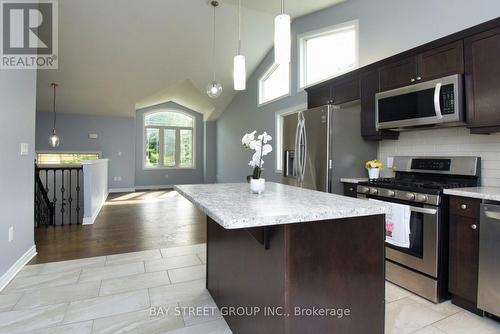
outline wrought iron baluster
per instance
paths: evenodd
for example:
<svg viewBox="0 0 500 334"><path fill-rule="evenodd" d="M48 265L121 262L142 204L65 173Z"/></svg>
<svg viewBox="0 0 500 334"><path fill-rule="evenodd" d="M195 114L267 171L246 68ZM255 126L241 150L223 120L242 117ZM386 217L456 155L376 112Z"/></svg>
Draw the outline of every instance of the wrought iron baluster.
<svg viewBox="0 0 500 334"><path fill-rule="evenodd" d="M53 171L53 202L52 200L54 211L53 210L53 215L54 227L56 224L56 211L57 205L56 207L57 202L56 191L56 178L57 178L56 174L57 170L55 168Z"/></svg>
<svg viewBox="0 0 500 334"><path fill-rule="evenodd" d="M82 223L80 220L80 173L81 169L77 169L77 183L76 190L77 202L76 207L77 223Z"/></svg>
<svg viewBox="0 0 500 334"><path fill-rule="evenodd" d="M61 225L64 225L64 218L65 208L64 210L65 203L65 199L64 195L65 191L64 185L65 169L61 169L61 211L60 209L61 215Z"/></svg>
<svg viewBox="0 0 500 334"><path fill-rule="evenodd" d="M72 185L72 169L69 169L69 195L68 199L69 207L69 225L73 224L72 223Z"/></svg>

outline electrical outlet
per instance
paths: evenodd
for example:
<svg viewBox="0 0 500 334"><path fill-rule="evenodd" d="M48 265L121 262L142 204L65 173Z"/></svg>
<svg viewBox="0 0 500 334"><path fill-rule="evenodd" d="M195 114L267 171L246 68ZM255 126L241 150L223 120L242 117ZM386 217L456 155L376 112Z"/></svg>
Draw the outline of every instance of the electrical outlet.
<svg viewBox="0 0 500 334"><path fill-rule="evenodd" d="M169 176L167 175L169 174L165 174L165 177L167 180Z"/></svg>
<svg viewBox="0 0 500 334"><path fill-rule="evenodd" d="M8 232L8 241L11 242L14 240L14 227L12 226L10 226Z"/></svg>
<svg viewBox="0 0 500 334"><path fill-rule="evenodd" d="M393 168L394 161L394 157L387 157L387 168Z"/></svg>
<svg viewBox="0 0 500 334"><path fill-rule="evenodd" d="M118 156L121 156L122 154L122 152L120 150L118 153Z"/></svg>
<svg viewBox="0 0 500 334"><path fill-rule="evenodd" d="M115 181L121 181L122 180L121 176L116 176L112 179Z"/></svg>
<svg viewBox="0 0 500 334"><path fill-rule="evenodd" d="M91 139L96 139L98 138L98 134L94 133L89 133L88 138Z"/></svg>

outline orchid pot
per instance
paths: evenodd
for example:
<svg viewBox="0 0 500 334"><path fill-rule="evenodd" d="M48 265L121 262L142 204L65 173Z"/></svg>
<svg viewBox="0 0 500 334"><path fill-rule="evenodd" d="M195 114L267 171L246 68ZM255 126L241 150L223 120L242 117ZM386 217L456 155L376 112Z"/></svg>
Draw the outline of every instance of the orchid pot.
<svg viewBox="0 0 500 334"><path fill-rule="evenodd" d="M269 143L273 138L265 132L255 138L256 131L245 134L242 139L242 144L244 148L249 149L254 151L252 158L252 160L247 164L253 168L252 175L247 176L247 181L249 184L251 193L258 194L262 194L265 189L265 178L261 177L263 169L264 160L264 156L272 152L272 147Z"/></svg>

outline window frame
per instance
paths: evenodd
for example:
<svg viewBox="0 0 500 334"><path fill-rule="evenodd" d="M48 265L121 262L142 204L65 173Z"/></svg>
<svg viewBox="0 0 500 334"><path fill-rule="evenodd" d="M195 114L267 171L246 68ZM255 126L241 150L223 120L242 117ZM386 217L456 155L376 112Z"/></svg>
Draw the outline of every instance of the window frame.
<svg viewBox="0 0 500 334"><path fill-rule="evenodd" d="M90 154L94 154L98 155L98 160L103 159L102 155L102 151L90 151L68 150L36 150L35 152L36 164L42 166L69 166L67 165L76 166L81 165L81 163L58 164L48 164L40 163L38 160L38 155L41 154L62 154L60 155L69 154L81 155Z"/></svg>
<svg viewBox="0 0 500 334"><path fill-rule="evenodd" d="M263 96L263 84L281 65L274 63L272 63L269 67L259 79L258 82L258 107L259 107L275 102L291 95L291 70L291 66L289 63L288 70L288 92L272 99L267 101L263 102L261 97Z"/></svg>
<svg viewBox="0 0 500 334"><path fill-rule="evenodd" d="M298 60L297 64L298 68L297 70L298 76L297 75L298 92L304 91L305 89L331 79L352 71L359 68L359 20L352 20L346 22L303 33L297 36L297 48ZM308 40L327 35L347 30L354 26L355 36L355 56L354 67L325 78L313 83L306 84L307 80L306 65L307 59L305 46Z"/></svg>
<svg viewBox="0 0 500 334"><path fill-rule="evenodd" d="M171 109L157 109L142 113L142 119L142 170L192 170L196 169L196 117L189 113L181 110ZM164 130L169 129L175 130L175 150L176 166L166 166L160 163L156 166L147 166L146 140L147 136L146 133L148 128L159 129L159 137L158 146L159 161L163 162L164 156L163 157L164 147ZM170 126L150 125L145 125L145 119L148 115L161 112L169 112L181 114L190 117L193 122L193 127ZM193 162L191 166L185 167L180 166L180 130L192 130L192 152Z"/></svg>

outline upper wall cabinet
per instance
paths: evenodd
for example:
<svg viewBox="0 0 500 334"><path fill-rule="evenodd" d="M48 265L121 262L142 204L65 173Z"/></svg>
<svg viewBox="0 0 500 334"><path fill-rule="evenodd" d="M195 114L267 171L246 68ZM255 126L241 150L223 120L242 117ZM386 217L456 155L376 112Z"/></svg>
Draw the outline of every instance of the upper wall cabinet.
<svg viewBox="0 0 500 334"><path fill-rule="evenodd" d="M417 75L417 56L413 56L394 63L383 66L380 70L380 90L383 91L389 90L400 87L407 86L416 81Z"/></svg>
<svg viewBox="0 0 500 334"><path fill-rule="evenodd" d="M430 50L420 54L406 58L397 62L383 66L380 70L380 87L381 91L407 86L417 82L430 80L454 74L460 74L464 73L463 43L461 40L456 42L436 48Z"/></svg>
<svg viewBox="0 0 500 334"><path fill-rule="evenodd" d="M378 69L363 73L362 73L360 77L361 110L361 135L366 140L398 139L399 135L399 132L384 130L379 131L376 129L375 118L375 94L379 92L379 70Z"/></svg>
<svg viewBox="0 0 500 334"><path fill-rule="evenodd" d="M464 68L463 41L461 39L460 41L430 50L417 56L418 74L416 79L425 81L456 74L464 74Z"/></svg>
<svg viewBox="0 0 500 334"><path fill-rule="evenodd" d="M466 39L464 44L465 52L465 71L466 93L468 126L471 128L471 133L483 133L500 132L500 27L471 37Z"/></svg>
<svg viewBox="0 0 500 334"><path fill-rule="evenodd" d="M359 74L355 71L353 73L334 80L333 82L322 86L307 89L308 95L308 108L312 108L328 104L328 103L332 102L336 104L341 104L357 100L360 98Z"/></svg>
<svg viewBox="0 0 500 334"><path fill-rule="evenodd" d="M331 100L332 99L331 90L331 85L327 85L306 91L308 92L307 96L308 100L308 109L309 109L321 106L328 104Z"/></svg>
<svg viewBox="0 0 500 334"><path fill-rule="evenodd" d="M332 99L335 104L341 104L357 100L360 98L360 89L359 76L357 72L356 72L345 78L333 83L332 88Z"/></svg>

